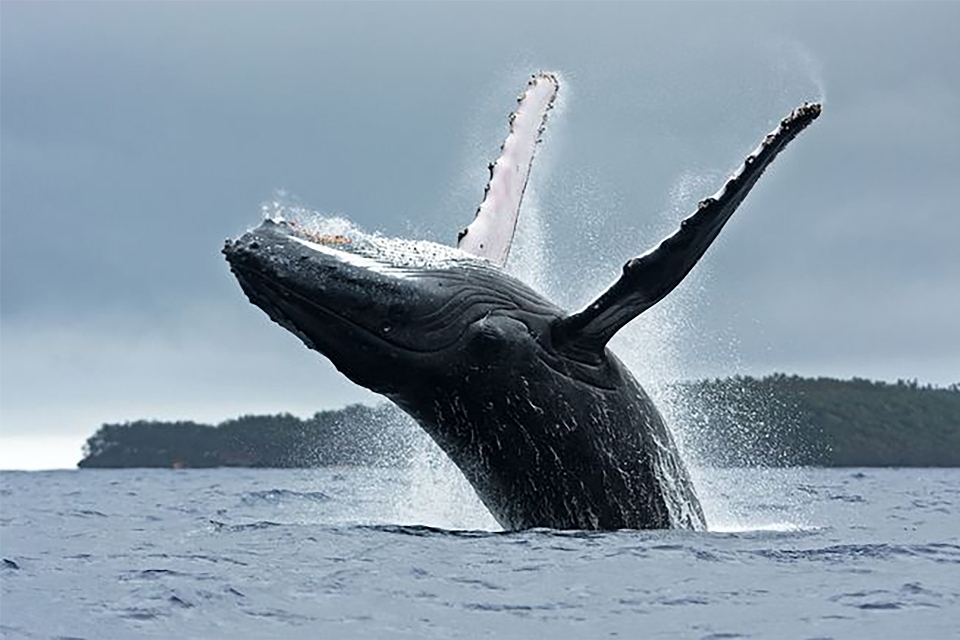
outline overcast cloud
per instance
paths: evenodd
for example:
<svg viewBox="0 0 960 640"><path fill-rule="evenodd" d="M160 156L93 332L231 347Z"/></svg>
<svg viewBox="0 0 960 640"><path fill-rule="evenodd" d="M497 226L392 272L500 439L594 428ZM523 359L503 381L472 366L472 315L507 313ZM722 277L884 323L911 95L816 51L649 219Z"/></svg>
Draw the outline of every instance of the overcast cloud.
<svg viewBox="0 0 960 640"><path fill-rule="evenodd" d="M341 212L366 229L451 243L474 213L515 97L531 71L557 69L565 81L524 213L525 232L543 234L542 287L566 306L580 305L615 278L624 260L654 246L703 197L710 194L777 121L804 100L825 100L824 114L772 167L692 275L664 305L641 318L617 344L642 380L775 371L947 383L960 380L960 217L956 194L960 163L960 3L514 4L428 3L3 3L0 25L0 341L0 444L7 467L27 437L73 442L71 456L101 422L143 418L221 419L245 412L310 411L373 399L247 303L218 252L224 239L258 222L260 204L281 188L313 210Z"/></svg>

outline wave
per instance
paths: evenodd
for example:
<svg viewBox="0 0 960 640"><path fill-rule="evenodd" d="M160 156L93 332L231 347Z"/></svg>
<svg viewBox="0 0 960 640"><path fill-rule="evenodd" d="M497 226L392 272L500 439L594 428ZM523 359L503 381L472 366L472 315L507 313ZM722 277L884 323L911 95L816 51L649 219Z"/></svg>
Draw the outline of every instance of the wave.
<svg viewBox="0 0 960 640"><path fill-rule="evenodd" d="M209 521L215 532L239 532L264 529L269 528L286 526L280 523L269 521L258 521L250 523L238 524L229 524L211 519Z"/></svg>
<svg viewBox="0 0 960 640"><path fill-rule="evenodd" d="M928 559L938 563L960 564L960 545L945 543L933 543L917 545L879 544L848 544L809 549L764 549L747 552L764 558L787 563L817 561L834 564L860 560L888 560L898 557L911 557Z"/></svg>

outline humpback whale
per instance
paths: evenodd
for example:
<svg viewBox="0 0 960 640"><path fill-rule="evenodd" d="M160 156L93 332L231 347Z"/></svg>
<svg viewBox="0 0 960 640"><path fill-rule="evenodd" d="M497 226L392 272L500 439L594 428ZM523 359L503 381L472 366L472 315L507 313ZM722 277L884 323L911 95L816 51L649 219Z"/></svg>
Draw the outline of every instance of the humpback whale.
<svg viewBox="0 0 960 640"><path fill-rule="evenodd" d="M617 281L583 309L570 314L504 271L530 169L559 85L555 75L543 72L533 76L509 119L510 127L473 222L459 235L457 248L348 232L332 233L307 221L272 216L222 249L247 299L331 362L352 381L387 397L418 422L460 469L502 528L602 529L705 528L706 523L692 483L669 430L651 399L606 344L621 327L666 296L691 270L770 163L821 112L820 104L804 104L783 119L714 195L701 201L696 211L655 248L625 264Z"/></svg>

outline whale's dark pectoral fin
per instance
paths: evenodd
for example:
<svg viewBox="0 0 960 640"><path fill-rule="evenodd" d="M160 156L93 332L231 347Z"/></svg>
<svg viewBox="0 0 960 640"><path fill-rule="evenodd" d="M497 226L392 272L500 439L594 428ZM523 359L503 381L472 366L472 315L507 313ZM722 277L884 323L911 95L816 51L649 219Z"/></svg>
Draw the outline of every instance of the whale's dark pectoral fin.
<svg viewBox="0 0 960 640"><path fill-rule="evenodd" d="M821 113L821 104L804 104L783 120L746 159L739 169L713 197L701 201L697 211L682 222L680 230L661 242L657 248L626 263L621 276L607 291L581 311L556 322L553 328L553 341L567 350L591 358L599 354L613 335L631 320L658 302L678 285L701 257L766 168L782 149Z"/></svg>
<svg viewBox="0 0 960 640"><path fill-rule="evenodd" d="M518 99L517 109L509 116L510 131L502 146L499 158L489 166L490 176L482 202L477 210L475 220L458 235L458 248L474 255L485 258L502 267L506 262L513 239L520 207L537 147L544 130L548 111L553 107L560 83L554 73L540 72L532 77L525 92Z"/></svg>

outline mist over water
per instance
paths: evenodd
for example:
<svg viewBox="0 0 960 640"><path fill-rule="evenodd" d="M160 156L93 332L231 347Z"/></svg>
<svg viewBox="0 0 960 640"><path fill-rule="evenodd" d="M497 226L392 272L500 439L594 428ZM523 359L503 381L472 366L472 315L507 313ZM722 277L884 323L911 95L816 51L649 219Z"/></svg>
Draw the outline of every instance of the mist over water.
<svg viewBox="0 0 960 640"><path fill-rule="evenodd" d="M418 425L412 433L410 466L399 473L405 475L406 484L398 484L393 500L396 511L396 523L403 525L423 525L452 530L499 531L501 527L482 503L469 483L453 462Z"/></svg>
<svg viewBox="0 0 960 640"><path fill-rule="evenodd" d="M811 49L800 42L792 39L780 38L769 42L768 47L771 53L769 57L770 63L778 72L779 79L786 89L799 90L808 91L806 99L813 102L825 103L827 91L826 84L823 74L823 65Z"/></svg>

